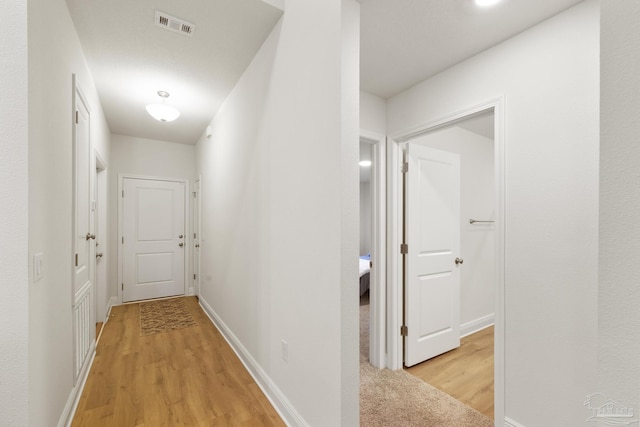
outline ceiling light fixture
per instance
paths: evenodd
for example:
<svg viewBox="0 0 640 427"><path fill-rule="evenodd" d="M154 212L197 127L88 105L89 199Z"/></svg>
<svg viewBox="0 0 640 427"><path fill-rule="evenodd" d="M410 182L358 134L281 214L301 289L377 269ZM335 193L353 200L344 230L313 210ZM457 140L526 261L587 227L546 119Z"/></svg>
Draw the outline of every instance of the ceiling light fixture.
<svg viewBox="0 0 640 427"><path fill-rule="evenodd" d="M475 0L476 5L480 6L481 7L489 7L494 5L500 2L502 0Z"/></svg>
<svg viewBox="0 0 640 427"><path fill-rule="evenodd" d="M370 167L372 163L372 162L368 160L364 160L359 162L359 165L363 167Z"/></svg>
<svg viewBox="0 0 640 427"><path fill-rule="evenodd" d="M180 116L180 112L176 108L171 106L164 103L165 101L170 95L167 91L158 91L157 93L162 99L162 103L150 104L146 106L147 112L155 119L159 121L165 122L169 122L175 120Z"/></svg>

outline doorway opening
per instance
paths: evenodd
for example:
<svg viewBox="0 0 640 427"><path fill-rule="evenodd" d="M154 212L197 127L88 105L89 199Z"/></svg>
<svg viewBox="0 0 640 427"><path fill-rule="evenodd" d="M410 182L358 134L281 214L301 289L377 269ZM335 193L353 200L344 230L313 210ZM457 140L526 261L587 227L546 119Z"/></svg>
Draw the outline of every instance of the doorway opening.
<svg viewBox="0 0 640 427"><path fill-rule="evenodd" d="M504 179L503 100L499 98L390 137L389 147L389 270L390 294L395 295L397 304L389 303L389 368L397 369L422 363L420 355L425 354L431 365L436 355L458 347L459 340L463 337L463 349L476 332L492 336L484 344L493 355L493 363L489 363L490 355L479 361L478 370L488 373L494 391L481 410L496 419L504 418ZM471 140L484 138L484 149L480 150L481 143L467 147L471 151L455 153L450 141L455 134ZM454 164L463 159L457 196L449 181L455 170ZM473 152L486 160L484 164L469 164L466 160ZM451 339L445 344L438 338L448 334ZM455 373L448 373L446 383L450 383ZM424 215L419 213L420 209L429 209ZM494 365L492 375L487 365ZM421 157L423 149L427 150L426 157ZM457 279L460 286L452 289ZM468 380L466 386L476 387ZM483 183L482 189L473 187ZM408 183L405 193L404 180Z"/></svg>
<svg viewBox="0 0 640 427"><path fill-rule="evenodd" d="M366 309L366 315L361 320L361 330L365 331L360 337L361 351L365 351L364 358L376 368L385 368L387 363L387 342L386 323L387 298L386 275L387 270L386 221L386 136L362 131L360 139L360 177L359 181L360 191L360 260L360 282L358 286L361 298L361 310ZM364 338L366 346L362 347Z"/></svg>
<svg viewBox="0 0 640 427"><path fill-rule="evenodd" d="M413 138L405 144L405 157L408 167L405 177L405 241L409 245L405 258L405 286L404 323L408 328L405 344L404 363L408 372L493 419L493 330L495 307L495 218L494 117L492 109Z"/></svg>

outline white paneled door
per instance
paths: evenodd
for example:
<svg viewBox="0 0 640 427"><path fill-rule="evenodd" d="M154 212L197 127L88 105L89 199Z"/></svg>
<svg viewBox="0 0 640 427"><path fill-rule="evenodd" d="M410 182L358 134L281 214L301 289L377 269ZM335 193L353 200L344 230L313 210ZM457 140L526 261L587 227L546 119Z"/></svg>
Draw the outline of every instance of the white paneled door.
<svg viewBox="0 0 640 427"><path fill-rule="evenodd" d="M460 269L463 265L460 256L460 166L459 155L409 143L407 149L408 170L406 177L406 195L405 216L407 252L405 256L406 273L405 280L405 324L407 328L405 339L405 366L411 366L460 346Z"/></svg>
<svg viewBox="0 0 640 427"><path fill-rule="evenodd" d="M185 219L186 204L185 199L185 182L145 179L123 178L122 237L122 292L123 302L133 301L185 294L185 254L187 242Z"/></svg>
<svg viewBox="0 0 640 427"><path fill-rule="evenodd" d="M75 166L74 179L74 296L84 288L91 286L93 261L91 257L91 249L95 240L95 236L92 232L91 189L90 179L91 171L91 158L92 154L90 143L90 118L88 109L80 94L76 92L75 100L74 155Z"/></svg>

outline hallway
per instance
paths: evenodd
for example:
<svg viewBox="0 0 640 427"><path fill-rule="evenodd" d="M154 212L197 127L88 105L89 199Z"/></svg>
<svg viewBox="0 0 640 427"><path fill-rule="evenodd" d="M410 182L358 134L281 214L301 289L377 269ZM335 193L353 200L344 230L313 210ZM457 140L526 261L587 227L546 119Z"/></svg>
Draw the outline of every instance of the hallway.
<svg viewBox="0 0 640 427"><path fill-rule="evenodd" d="M197 326L184 327L165 332L143 334L140 324L140 303L113 307L109 320L105 325L97 347L96 356L75 415L72 426L159 426L163 425L182 426L282 426L283 422L222 336L199 306L195 296L182 299Z"/></svg>

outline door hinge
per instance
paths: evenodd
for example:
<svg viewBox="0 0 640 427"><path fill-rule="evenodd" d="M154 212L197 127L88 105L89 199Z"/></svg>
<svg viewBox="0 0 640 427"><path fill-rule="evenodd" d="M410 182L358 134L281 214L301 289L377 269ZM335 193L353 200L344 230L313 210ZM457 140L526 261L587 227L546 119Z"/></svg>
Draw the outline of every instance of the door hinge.
<svg viewBox="0 0 640 427"><path fill-rule="evenodd" d="M197 194L194 190L193 195L193 197L196 198L197 196Z"/></svg>
<svg viewBox="0 0 640 427"><path fill-rule="evenodd" d="M193 236L194 239L196 239L196 233L194 233Z"/></svg>
<svg viewBox="0 0 640 427"><path fill-rule="evenodd" d="M121 243L124 244L124 237L121 238Z"/></svg>
<svg viewBox="0 0 640 427"><path fill-rule="evenodd" d="M373 269L373 264L371 260L369 263L370 270L372 267Z"/></svg>
<svg viewBox="0 0 640 427"><path fill-rule="evenodd" d="M408 171L408 162L403 162L401 172L403 173L407 173Z"/></svg>
<svg viewBox="0 0 640 427"><path fill-rule="evenodd" d="M403 242L400 247L401 254L405 255L408 254L408 244L404 243Z"/></svg>
<svg viewBox="0 0 640 427"><path fill-rule="evenodd" d="M124 190L122 190L122 198L124 198Z"/></svg>
<svg viewBox="0 0 640 427"><path fill-rule="evenodd" d="M78 264L78 255L76 252L75 257L75 265L77 268Z"/></svg>
<svg viewBox="0 0 640 427"><path fill-rule="evenodd" d="M75 123L78 124L79 122L79 114L78 110L76 110L75 115Z"/></svg>
<svg viewBox="0 0 640 427"><path fill-rule="evenodd" d="M121 289L123 292L124 288L124 283L121 283Z"/></svg>
<svg viewBox="0 0 640 427"><path fill-rule="evenodd" d="M401 336L408 336L408 327L404 325L402 326L401 327Z"/></svg>
<svg viewBox="0 0 640 427"><path fill-rule="evenodd" d="M196 278L196 274L194 274L193 277L194 281Z"/></svg>

